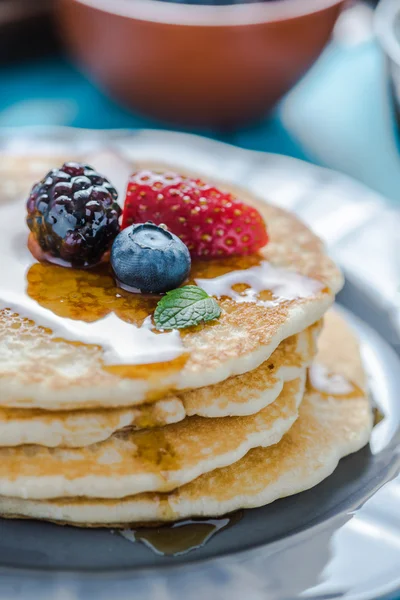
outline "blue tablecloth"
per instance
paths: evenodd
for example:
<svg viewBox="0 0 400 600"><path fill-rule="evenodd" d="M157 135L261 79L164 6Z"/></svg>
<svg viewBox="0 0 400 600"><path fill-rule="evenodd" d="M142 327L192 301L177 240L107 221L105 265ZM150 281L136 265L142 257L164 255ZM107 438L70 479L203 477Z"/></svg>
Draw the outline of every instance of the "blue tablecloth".
<svg viewBox="0 0 400 600"><path fill-rule="evenodd" d="M346 14L336 32L334 40L308 74L288 95L273 114L258 125L220 137L209 130L203 134L247 148L285 154L334 168L355 177L393 200L400 200L400 154L396 145L395 127L389 97L383 54L373 36L371 24L371 10L361 5ZM0 127L35 125L68 125L87 128L155 128L161 125L131 113L108 98L94 86L64 58L53 58L0 69Z"/></svg>

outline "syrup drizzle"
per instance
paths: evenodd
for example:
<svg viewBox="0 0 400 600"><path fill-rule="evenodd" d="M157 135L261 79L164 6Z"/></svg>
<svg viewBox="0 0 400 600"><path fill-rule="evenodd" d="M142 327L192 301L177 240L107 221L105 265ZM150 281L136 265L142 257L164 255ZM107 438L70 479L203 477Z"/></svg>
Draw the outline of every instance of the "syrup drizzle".
<svg viewBox="0 0 400 600"><path fill-rule="evenodd" d="M98 345L104 348L104 362L108 365L141 364L172 361L183 353L183 346L178 330L162 334L153 332L151 324L147 321L140 327L119 318L115 313L111 312L102 318L91 322L63 317L42 306L26 293L26 277L30 267L35 262L27 247L27 229L24 222L25 208L19 201L2 207L0 213L0 256L5 257L2 267L2 287L0 293L0 307L10 309L14 312L33 321L37 324L52 330L54 336L65 340ZM49 265L48 269L58 269L63 268ZM117 290L114 295L117 299Z"/></svg>
<svg viewBox="0 0 400 600"><path fill-rule="evenodd" d="M164 525L160 527L145 527L133 529L126 529L119 532L124 538L131 542L140 542L157 554L161 556L177 556L191 552L204 546L213 536L238 522L243 517L243 511L239 511L220 518L208 519L193 519L181 521L168 525Z"/></svg>
<svg viewBox="0 0 400 600"><path fill-rule="evenodd" d="M52 331L54 337L69 341L99 346L104 349L104 364L112 368L170 362L184 355L185 351L180 331L159 332L154 330L150 316L155 308L157 297L146 297L141 294L132 294L118 288L107 265L85 271L65 268L45 263L37 263L27 248L28 229L25 224L25 202L20 200L0 206L0 255L4 258L2 266L2 286L0 292L0 308L6 308ZM218 261L193 265L192 274L195 282L213 296L232 298L236 303L249 302L271 306L297 298L307 298L324 288L320 282L291 271L276 267L255 255L225 261L222 275ZM196 274L203 275L209 278L196 278Z"/></svg>
<svg viewBox="0 0 400 600"><path fill-rule="evenodd" d="M236 270L212 279L195 279L196 284L204 289L208 294L218 298L228 297L239 303L248 302L261 304L265 306L275 306L284 300L290 300L309 297L320 291L323 287L320 282L289 270L276 267L264 260L258 265L242 270ZM266 290L270 291L274 297L270 300L261 300L258 295ZM250 287L240 292L233 288L240 284L245 284Z"/></svg>

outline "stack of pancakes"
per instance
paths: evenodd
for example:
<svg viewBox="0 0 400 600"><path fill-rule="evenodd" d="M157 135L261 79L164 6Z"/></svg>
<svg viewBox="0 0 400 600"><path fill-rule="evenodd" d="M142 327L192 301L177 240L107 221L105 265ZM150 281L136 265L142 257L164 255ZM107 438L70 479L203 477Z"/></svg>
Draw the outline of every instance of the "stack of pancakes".
<svg viewBox="0 0 400 600"><path fill-rule="evenodd" d="M140 332L154 309L154 300L117 290L108 274L97 275L39 263L26 266L27 311L24 304L1 298L0 318L0 514L7 517L28 517L81 526L117 526L154 522L168 522L194 516L218 516L237 509L260 506L315 485L330 474L342 456L360 449L369 439L372 421L357 342L338 314L327 312L342 284L342 275L325 253L320 241L291 214L250 199L265 217L271 241L259 256L193 264L192 280L218 299L223 313L218 320L170 334L151 332L153 362L129 364L108 361L109 349L86 338L69 340L40 320L47 314L56 315L58 321L85 325L96 321L98 331L109 314ZM170 335L177 336L183 350L171 360L157 361L157 353ZM10 241L10 254L22 234L18 230ZM8 236L0 215L0 236Z"/></svg>

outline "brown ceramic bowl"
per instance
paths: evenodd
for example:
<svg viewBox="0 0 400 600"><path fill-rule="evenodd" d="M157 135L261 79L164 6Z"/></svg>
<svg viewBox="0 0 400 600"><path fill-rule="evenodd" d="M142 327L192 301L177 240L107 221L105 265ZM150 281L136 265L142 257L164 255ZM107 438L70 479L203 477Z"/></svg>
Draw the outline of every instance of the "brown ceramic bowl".
<svg viewBox="0 0 400 600"><path fill-rule="evenodd" d="M178 124L226 129L239 126L260 118L282 97L316 60L328 40L344 0L279 0L223 6L204 6L162 2L158 0L59 0L58 8L61 28L68 47L86 72L112 95L133 109L161 120Z"/></svg>

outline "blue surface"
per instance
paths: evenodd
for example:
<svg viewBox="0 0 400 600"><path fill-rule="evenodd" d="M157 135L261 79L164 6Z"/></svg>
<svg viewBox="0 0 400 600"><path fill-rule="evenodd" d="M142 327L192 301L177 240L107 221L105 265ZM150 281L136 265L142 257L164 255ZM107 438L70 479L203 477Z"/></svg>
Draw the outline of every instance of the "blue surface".
<svg viewBox="0 0 400 600"><path fill-rule="evenodd" d="M32 63L27 63L16 67L0 69L0 85L3 91L0 98L0 126L59 125L68 125L77 127L98 129L105 128L159 128L160 124L141 116L133 114L110 99L94 86L71 64L66 59L47 59ZM253 128L224 136L219 136L210 131L201 131L205 135L250 148L292 155L301 158L307 158L300 146L290 137L277 114Z"/></svg>
<svg viewBox="0 0 400 600"><path fill-rule="evenodd" d="M211 131L201 132L206 135L247 148L285 154L331 167L355 177L393 200L400 200L400 155L398 149L383 56L375 40L368 35L365 40L351 45L336 41L330 45L308 74L288 95L274 113L255 126L222 136ZM132 113L105 96L65 59L59 58L39 61L0 69L0 126L53 125L68 125L87 128L158 128L160 124Z"/></svg>

